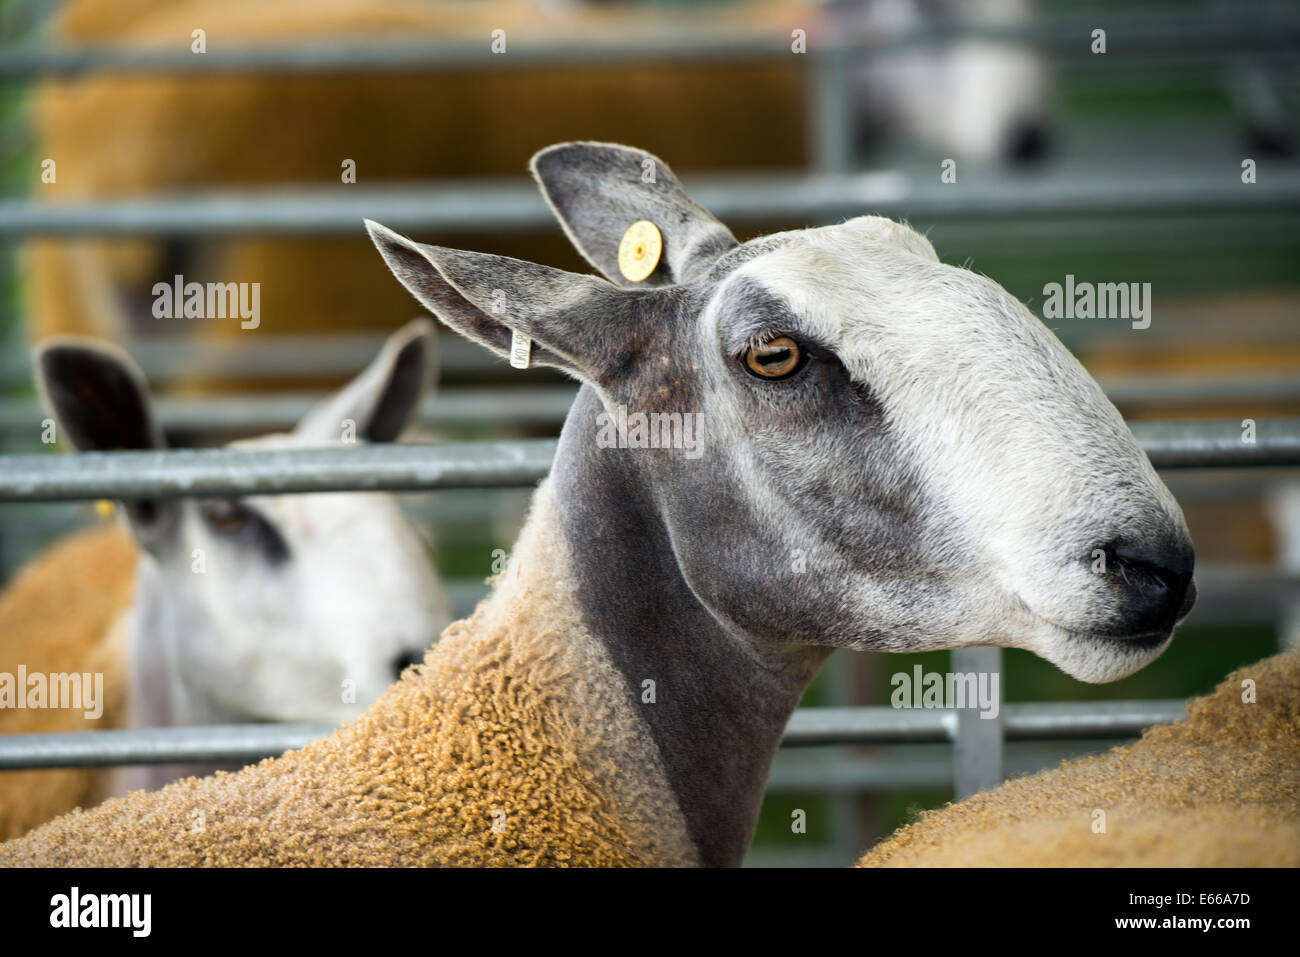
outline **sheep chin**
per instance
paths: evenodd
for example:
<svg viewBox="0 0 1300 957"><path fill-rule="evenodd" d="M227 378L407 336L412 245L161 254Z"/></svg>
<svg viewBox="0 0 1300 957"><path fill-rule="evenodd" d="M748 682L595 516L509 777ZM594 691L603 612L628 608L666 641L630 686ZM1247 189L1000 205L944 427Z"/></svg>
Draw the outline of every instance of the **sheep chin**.
<svg viewBox="0 0 1300 957"><path fill-rule="evenodd" d="M1172 640L1172 630L1168 633L1127 638L1118 638L1088 633L1074 632L1050 625L1052 633L1033 649L1037 654L1077 680L1092 684L1107 683L1123 679L1135 673L1162 654Z"/></svg>

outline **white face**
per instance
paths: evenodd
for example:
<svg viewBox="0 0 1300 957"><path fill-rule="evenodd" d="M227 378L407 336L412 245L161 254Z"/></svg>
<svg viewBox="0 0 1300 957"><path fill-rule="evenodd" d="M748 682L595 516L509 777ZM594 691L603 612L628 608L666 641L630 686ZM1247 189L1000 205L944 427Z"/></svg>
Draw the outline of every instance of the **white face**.
<svg viewBox="0 0 1300 957"><path fill-rule="evenodd" d="M914 46L895 51L886 49L868 58L857 71L856 90L867 124L891 124L955 157L982 161L1027 159L1041 144L1047 122L1049 84L1047 68L1040 55L1027 46L989 40L970 39L935 47ZM967 0L961 3L919 4L912 0L866 0L838 15L849 25L884 40L924 27L936 7L949 16L992 27L1021 25L1029 20L1029 4L1020 0Z"/></svg>
<svg viewBox="0 0 1300 957"><path fill-rule="evenodd" d="M357 716L392 683L407 664L420 660L451 619L449 604L420 537L390 494L329 493L183 502L176 538L160 555L144 557L157 568L141 582L151 593L137 595L137 603L152 610L148 621L166 621L178 679L187 693L240 720L338 722ZM303 444L291 436L276 435L239 443L235 447L269 449Z"/></svg>
<svg viewBox="0 0 1300 957"><path fill-rule="evenodd" d="M759 535L728 545L740 567L764 568L763 581L734 580L692 560L692 531L675 528L693 587L720 613L760 639L770 621L788 635L804 621L817 625L804 640L878 650L920 650L992 643L1031 650L1083 681L1115 680L1140 668L1165 648L1175 619L1190 607L1191 545L1181 511L1118 414L1091 377L1036 317L995 283L972 272L941 264L928 241L903 225L866 216L837 226L766 237L729 272L726 257L699 320L700 354L713 356L702 370L710 444L728 459L715 485L692 492L703 501L729 496ZM787 381L760 381L739 369L736 349L769 332L791 337L819 356ZM806 555L811 575L786 574L792 555Z"/></svg>
<svg viewBox="0 0 1300 957"><path fill-rule="evenodd" d="M407 664L420 661L450 620L450 608L423 541L391 495L347 493L125 503L123 514L143 552L135 596L132 662L132 709L139 720L189 723L267 721L339 722L357 715L392 683ZM71 337L42 344L37 357L38 384L69 442L81 449L163 448L146 380L129 356L111 344ZM369 366L343 388L309 411L292 432L235 443L236 447L258 449L330 447L353 441L395 442L431 386L437 342L429 320L415 320L393 334Z"/></svg>

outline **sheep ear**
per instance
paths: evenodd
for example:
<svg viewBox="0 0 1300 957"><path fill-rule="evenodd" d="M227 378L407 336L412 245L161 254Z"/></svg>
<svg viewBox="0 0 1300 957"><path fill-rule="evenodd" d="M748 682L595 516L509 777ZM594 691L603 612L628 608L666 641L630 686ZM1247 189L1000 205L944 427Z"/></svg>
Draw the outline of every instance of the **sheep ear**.
<svg viewBox="0 0 1300 957"><path fill-rule="evenodd" d="M690 281L709 267L717 258L738 244L730 231L688 195L667 165L648 152L614 144L576 142L551 146L534 155L529 167L570 240L595 268L617 285L633 288L668 285ZM630 280L620 271L618 250L627 229L642 219L654 223L662 237L663 249L658 266L648 277L639 282Z"/></svg>
<svg viewBox="0 0 1300 957"><path fill-rule="evenodd" d="M394 442L415 417L422 398L433 387L437 374L437 334L433 323L426 318L419 318L407 324L390 336L377 356L365 370L337 393L308 412L296 427L295 434L324 441L337 441L350 430L356 437L372 443Z"/></svg>
<svg viewBox="0 0 1300 957"><path fill-rule="evenodd" d="M143 375L132 359L123 351L108 343L77 337L62 337L40 344L35 351L35 369L38 388L65 439L79 451L145 450L166 448L165 439L154 417L151 397ZM124 504L130 526L141 546L154 551L161 547L179 515L179 504L171 500L133 500Z"/></svg>
<svg viewBox="0 0 1300 957"><path fill-rule="evenodd" d="M512 347L527 345L528 363L555 367L586 381L601 382L626 360L628 348L637 339L638 295L619 290L595 276L576 274L505 257L419 244L376 223L366 221L371 237L397 279L424 305L450 327L514 362Z"/></svg>

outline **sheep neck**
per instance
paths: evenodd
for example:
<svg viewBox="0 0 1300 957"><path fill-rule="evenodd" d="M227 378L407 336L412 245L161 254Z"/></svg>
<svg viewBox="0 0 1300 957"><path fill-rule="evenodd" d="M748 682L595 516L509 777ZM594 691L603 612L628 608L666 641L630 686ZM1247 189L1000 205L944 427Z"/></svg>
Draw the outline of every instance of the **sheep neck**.
<svg viewBox="0 0 1300 957"><path fill-rule="evenodd" d="M128 630L127 649L129 681L127 696L127 727L134 728L236 724L248 720L185 682L177 665L178 650L175 643L187 623L177 619L173 606L165 598L167 587L155 558L142 551L138 560L135 604L120 625ZM154 790L182 777L208 775L217 770L239 770L241 762L213 763L209 762L127 766L113 770L108 788L111 796L123 796L132 790Z"/></svg>
<svg viewBox="0 0 1300 957"><path fill-rule="evenodd" d="M592 388L583 387L568 418L552 472L557 518L571 557L578 610L586 629L606 650L655 744L701 864L739 865L752 839L770 766L789 717L830 650L802 645L760 645L732 633L696 598L677 563L664 522L653 503L655 499L626 450L596 448L589 425L602 407Z"/></svg>

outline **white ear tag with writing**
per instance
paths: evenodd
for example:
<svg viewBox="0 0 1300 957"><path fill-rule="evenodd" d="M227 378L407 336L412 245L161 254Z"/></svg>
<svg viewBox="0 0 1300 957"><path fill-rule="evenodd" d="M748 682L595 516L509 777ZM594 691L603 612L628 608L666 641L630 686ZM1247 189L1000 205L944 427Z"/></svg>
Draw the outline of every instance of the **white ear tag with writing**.
<svg viewBox="0 0 1300 957"><path fill-rule="evenodd" d="M530 366L531 339L516 330L512 330L512 336L509 361L512 367L518 369L526 369Z"/></svg>

